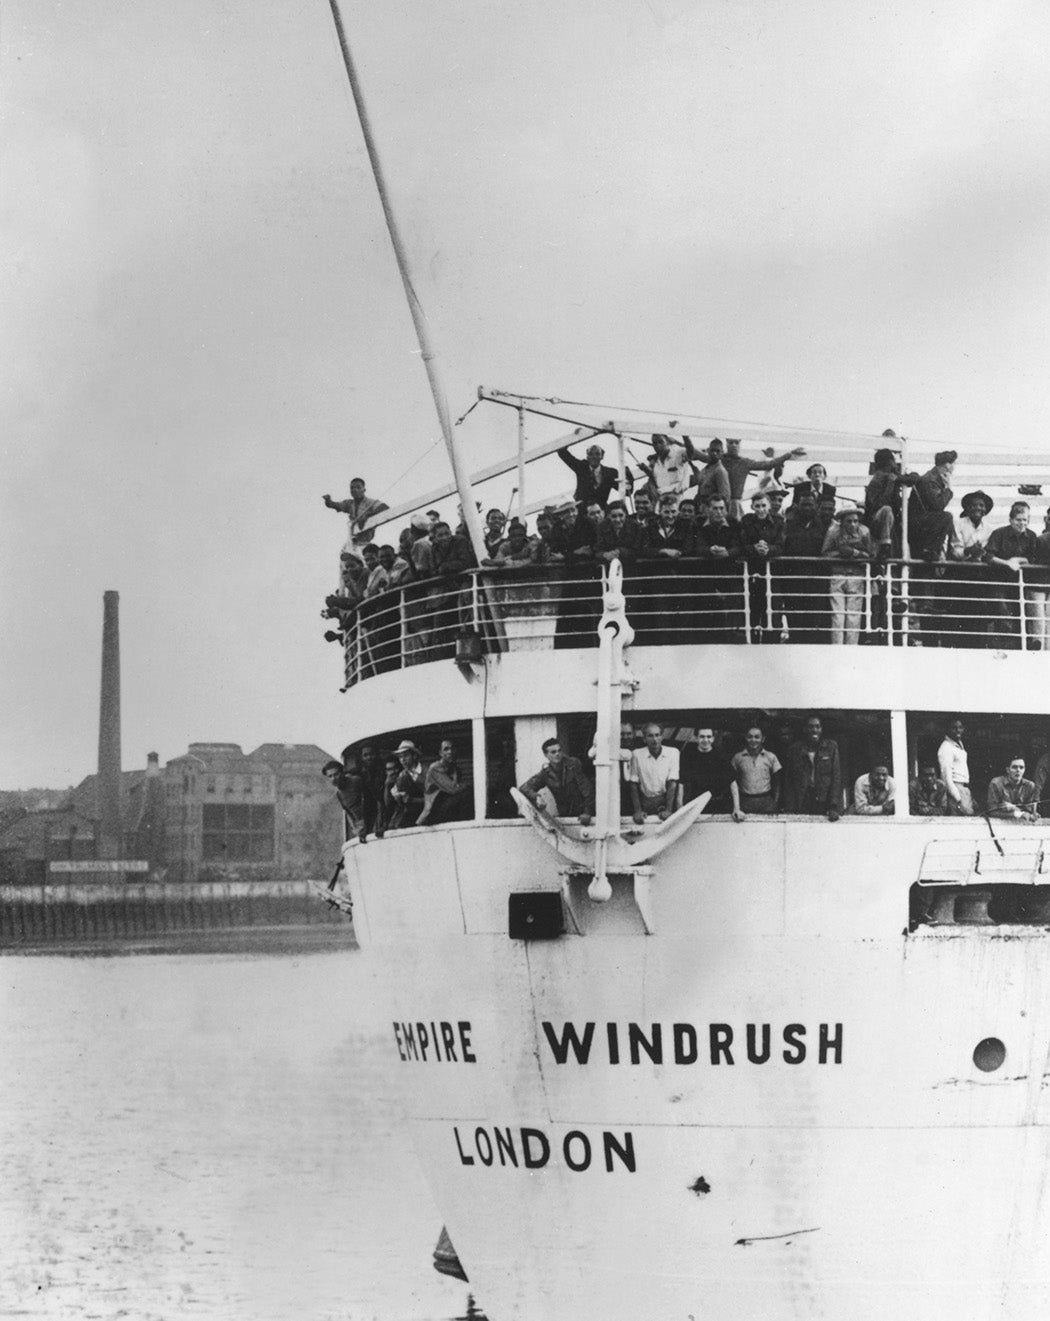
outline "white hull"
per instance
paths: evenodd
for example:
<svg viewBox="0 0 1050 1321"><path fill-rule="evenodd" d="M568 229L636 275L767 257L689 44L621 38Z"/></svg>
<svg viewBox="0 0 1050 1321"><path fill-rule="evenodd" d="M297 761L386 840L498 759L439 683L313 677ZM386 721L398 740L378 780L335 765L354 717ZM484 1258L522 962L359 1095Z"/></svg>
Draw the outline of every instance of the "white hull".
<svg viewBox="0 0 1050 1321"><path fill-rule="evenodd" d="M492 1321L659 1317L761 1321L795 1317L1035 1320L1050 1313L1050 1206L1044 1193L1050 1113L1050 944L1043 929L931 927L906 936L909 890L930 840L988 845L982 821L844 821L703 822L666 855L652 884L648 936L628 880L618 879L610 905L592 905L577 881L571 897L584 934L526 943L507 937L508 893L559 888L558 861L523 824L495 823L407 833L346 851L361 939L389 987L391 1057L417 1150L468 1276ZM1006 1043L1006 1063L990 1074L974 1067L973 1048L988 1036ZM582 1041L593 1022L586 1064L564 1042L566 1022ZM420 1059L420 1031L392 1027L396 1020L446 1042Z"/></svg>

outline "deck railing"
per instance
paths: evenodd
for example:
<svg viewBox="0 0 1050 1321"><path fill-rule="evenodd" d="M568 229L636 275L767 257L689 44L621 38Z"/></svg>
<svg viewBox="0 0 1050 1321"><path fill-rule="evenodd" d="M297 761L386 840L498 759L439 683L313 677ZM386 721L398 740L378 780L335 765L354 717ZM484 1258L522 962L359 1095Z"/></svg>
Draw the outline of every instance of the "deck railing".
<svg viewBox="0 0 1050 1321"><path fill-rule="evenodd" d="M719 643L747 645L803 643L1050 650L1050 570L1025 566L1016 573L980 565L894 561L879 565L785 557L760 566L733 561L681 560L631 565L625 572L626 606L638 646ZM431 579L395 588L357 604L342 615L346 688L377 674L435 660L490 653L597 646L597 625L602 610L600 572L597 566L571 568L475 569L450 579Z"/></svg>

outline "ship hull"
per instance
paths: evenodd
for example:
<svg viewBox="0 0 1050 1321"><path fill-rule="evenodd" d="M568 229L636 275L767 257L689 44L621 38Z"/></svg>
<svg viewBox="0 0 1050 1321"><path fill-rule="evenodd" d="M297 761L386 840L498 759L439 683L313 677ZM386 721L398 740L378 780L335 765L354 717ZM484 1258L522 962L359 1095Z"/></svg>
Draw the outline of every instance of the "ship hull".
<svg viewBox="0 0 1050 1321"><path fill-rule="evenodd" d="M1045 930L975 926L908 930L909 894L928 844L953 840L962 851L987 844L974 822L809 821L733 823L716 819L696 826L667 856L649 887L616 877L610 904L591 904L579 879L564 890L569 933L546 941L509 938L509 894L561 891L557 859L526 827L513 822L411 832L346 852L360 937L388 1004L390 1061L412 1139L470 1281L493 1321L656 1316L780 1321L784 1318L1036 1318L1050 1309L1050 1213L1045 1190L1050 1093L1050 1015L1041 992L1050 974ZM977 1043L993 1038L1005 1045L1003 1065L985 1073L973 1061Z"/></svg>

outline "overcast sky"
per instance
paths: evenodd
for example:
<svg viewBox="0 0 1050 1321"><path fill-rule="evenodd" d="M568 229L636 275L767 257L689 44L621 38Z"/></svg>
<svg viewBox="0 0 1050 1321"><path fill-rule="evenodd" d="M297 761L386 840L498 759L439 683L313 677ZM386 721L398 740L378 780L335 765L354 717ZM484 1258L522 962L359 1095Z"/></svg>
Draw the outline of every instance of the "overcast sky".
<svg viewBox="0 0 1050 1321"><path fill-rule="evenodd" d="M124 766L139 767L153 748L167 761L195 740L316 742L333 751L348 741L338 649L322 642L321 599L331 589L345 521L321 506L358 472L382 495L439 434L353 112L326 0L116 0L81 6L6 0L0 32L2 567L0 787L68 784L95 768L102 591L121 592ZM1050 12L1044 4L959 0L892 5L724 0L412 0L344 0L344 15L456 413L468 407L478 384L613 404L867 432L889 425L959 446L992 437L1040 446L1049 433L1050 209L1048 114ZM513 446L514 414L488 405L461 428L469 465L480 467ZM392 501L447 479L440 446L390 491Z"/></svg>

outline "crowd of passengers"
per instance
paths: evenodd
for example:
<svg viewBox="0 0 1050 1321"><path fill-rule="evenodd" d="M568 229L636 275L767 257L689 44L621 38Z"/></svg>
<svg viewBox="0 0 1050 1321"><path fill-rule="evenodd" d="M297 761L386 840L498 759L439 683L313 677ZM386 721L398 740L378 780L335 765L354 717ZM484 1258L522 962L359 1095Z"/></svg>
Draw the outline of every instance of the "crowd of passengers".
<svg viewBox="0 0 1050 1321"><path fill-rule="evenodd" d="M845 786L838 742L826 734L822 715L811 713L777 753L766 746L766 729L757 721L745 731L743 747L733 752L712 725L699 722L692 738L681 748L665 743L663 727L658 722L620 724L620 812L637 824L665 820L686 804L709 792L708 814L727 814L740 823L750 816L819 815L834 823L843 815L884 816L896 813L897 790L887 759L872 758L869 769ZM345 811L349 832L364 843L370 833L380 838L385 830L471 819L474 788L460 767L452 740L441 741L438 758L426 765L415 742L405 738L393 753L381 758L373 744L345 748L342 762L329 761L323 769ZM1032 823L1042 818L1050 766L1050 751L1040 755L1030 780L1024 755L1010 755L988 784L983 805L976 805L972 794L965 724L956 716L948 721L934 757L921 759L907 789L911 816L975 816ZM570 755L556 736L542 743L543 765L519 786L520 794L546 815L590 824L595 814L595 784L588 757Z"/></svg>
<svg viewBox="0 0 1050 1321"><path fill-rule="evenodd" d="M713 439L702 452L686 437L651 436L651 459L627 477L628 490L621 499L618 471L604 463L602 446L591 443L581 459L567 447L557 452L577 477L573 499L538 514L534 529L494 508L485 514L485 569L509 573L531 569L573 568L619 559L627 575L652 575L704 564L711 570L734 561L752 571L749 593L754 640L777 641L794 635L804 640L854 644L860 641L869 564L877 578L872 618L884 625L886 606L882 573L887 560L902 557L903 491L908 488L908 553L923 565L914 575L913 606L927 645L954 639L958 645L1020 646L1018 575L1025 568L1024 596L1028 647L1050 649L1050 510L1039 535L1028 528L1032 509L1023 499L1013 502L1006 525L992 528L987 523L995 502L981 489L963 494L957 518L950 510L956 451L939 452L929 472L903 473L893 448L876 450L862 505L841 500L819 462L793 481L783 481L785 465L805 457L800 448L755 459L740 455L740 441ZM324 636L343 642L365 603L395 587L428 582L428 612L453 614L460 605L456 580L478 564L463 522L453 527L432 510L414 515L394 545L374 545L374 530L364 525L388 507L367 496L364 479L355 478L348 501L323 500L350 519L338 590L327 598L325 615L340 625ZM778 567L776 596L768 595L765 567L779 560L793 561ZM746 480L755 473L765 474L745 503Z"/></svg>

